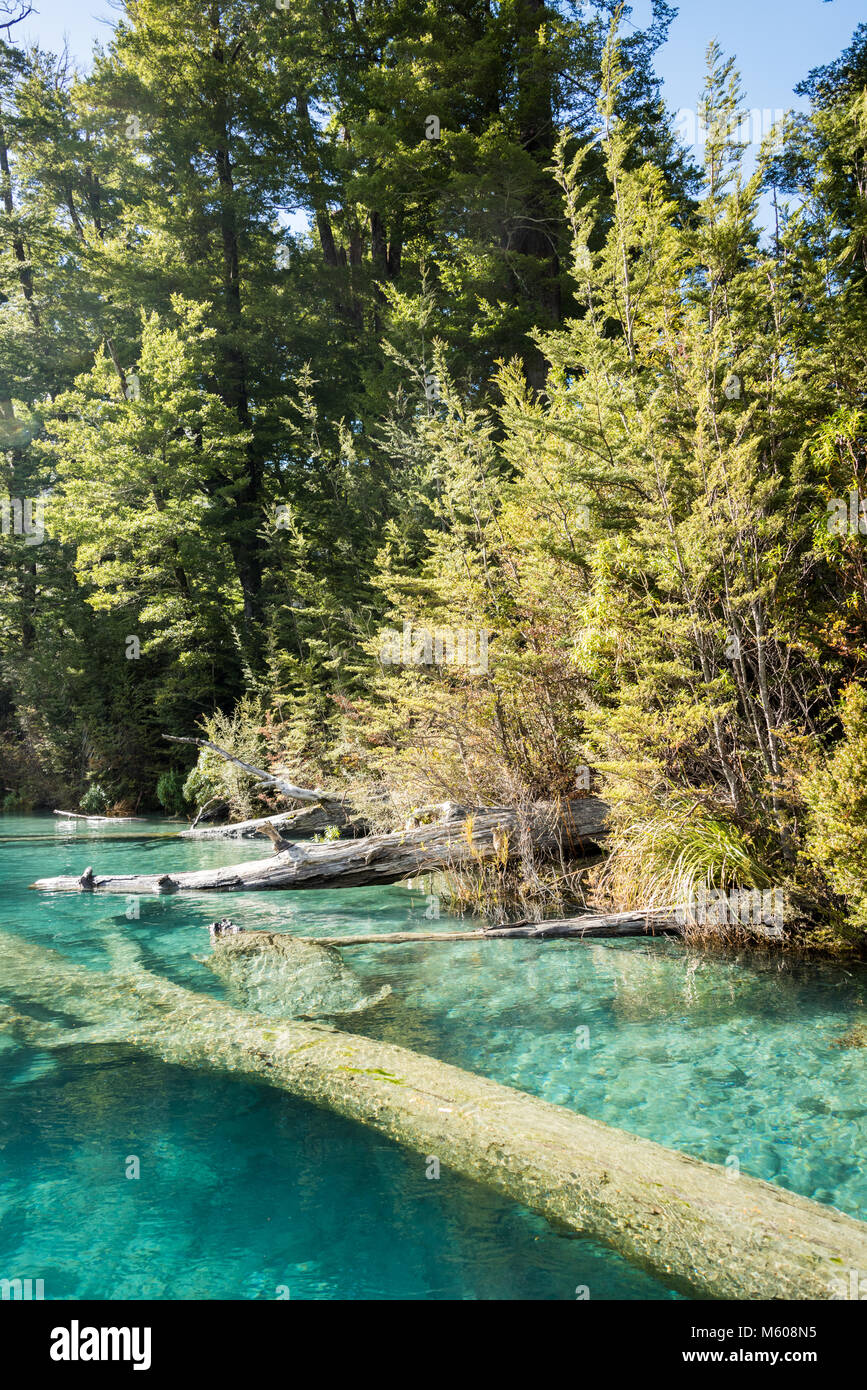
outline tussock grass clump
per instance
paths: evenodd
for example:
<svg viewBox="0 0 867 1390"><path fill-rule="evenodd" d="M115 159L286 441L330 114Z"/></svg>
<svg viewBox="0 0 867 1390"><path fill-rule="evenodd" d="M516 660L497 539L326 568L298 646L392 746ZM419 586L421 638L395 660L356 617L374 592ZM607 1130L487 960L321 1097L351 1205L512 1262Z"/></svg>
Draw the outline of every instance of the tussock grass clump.
<svg viewBox="0 0 867 1390"><path fill-rule="evenodd" d="M616 804L612 812L608 856L595 878L596 895L618 910L675 906L691 902L700 890L745 888L766 889L772 885L772 874L760 858L747 831L714 807L698 798L675 794L645 808L638 815L625 803Z"/></svg>

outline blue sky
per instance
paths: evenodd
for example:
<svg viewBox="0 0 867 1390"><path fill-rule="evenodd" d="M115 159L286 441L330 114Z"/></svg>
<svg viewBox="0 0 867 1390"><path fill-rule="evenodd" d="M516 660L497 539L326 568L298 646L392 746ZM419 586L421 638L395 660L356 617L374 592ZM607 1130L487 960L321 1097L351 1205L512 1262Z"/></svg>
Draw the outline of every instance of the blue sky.
<svg viewBox="0 0 867 1390"><path fill-rule="evenodd" d="M665 101L675 109L695 106L704 75L706 45L716 37L725 53L736 57L749 107L784 108L804 105L793 96L793 88L811 69L833 60L848 45L859 22L867 21L867 6L860 0L741 0L682 0L667 43L657 56L657 69L664 81ZM649 16L651 5L641 0L634 5L632 19L639 24Z"/></svg>

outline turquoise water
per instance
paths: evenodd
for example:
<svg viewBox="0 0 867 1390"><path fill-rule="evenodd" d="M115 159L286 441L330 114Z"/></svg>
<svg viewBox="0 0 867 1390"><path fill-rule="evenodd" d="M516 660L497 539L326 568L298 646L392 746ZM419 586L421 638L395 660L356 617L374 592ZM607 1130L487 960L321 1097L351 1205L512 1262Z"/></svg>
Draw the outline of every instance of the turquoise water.
<svg viewBox="0 0 867 1390"><path fill-rule="evenodd" d="M573 1299L580 1285L595 1299L667 1299L672 1291L592 1243L554 1232L542 1219L443 1170L438 1182L426 1179L424 1162L358 1126L248 1081L195 1074L116 1047L85 1045L50 1054L17 1045L0 1033L0 1277L43 1278L46 1298L275 1298L282 1287L295 1299ZM347 948L343 957L370 992L390 984L387 1002L341 1024L427 1052L702 1158L730 1164L867 1219L867 1174L858 1166L867 1130L867 1049L833 1045L867 1020L867 971L692 953L676 942L645 939L620 942L491 942ZM61 951L83 964L104 968L107 940L120 933L137 941L147 966L186 986L221 996L223 985L198 959L210 953L206 923L225 914L243 925L319 936L430 928L428 884L322 892L147 897L39 894L27 889L34 878L52 874L206 867L264 855L260 844L164 839L165 823L71 834L51 817L0 817L0 928ZM141 1178L126 1179L125 1159L139 1157Z"/></svg>

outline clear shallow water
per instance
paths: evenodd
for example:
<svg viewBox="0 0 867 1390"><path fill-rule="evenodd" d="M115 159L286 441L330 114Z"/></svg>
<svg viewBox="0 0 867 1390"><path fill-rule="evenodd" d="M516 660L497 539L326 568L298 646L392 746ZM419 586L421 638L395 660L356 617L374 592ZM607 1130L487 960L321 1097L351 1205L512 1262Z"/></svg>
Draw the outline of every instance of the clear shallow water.
<svg viewBox="0 0 867 1390"><path fill-rule="evenodd" d="M14 1045L0 1033L0 1277L44 1278L46 1297L274 1298L282 1285L296 1298L573 1298L580 1284L596 1299L670 1299L671 1291L592 1243L557 1234L541 1219L443 1170L439 1182L426 1179L424 1162L357 1126L274 1091L229 1077L202 1076L115 1048L81 1046L56 1055ZM867 1049L833 1047L835 1040L867 1021L867 971L817 965L779 970L776 964L689 953L677 942L636 940L616 943L501 942L346 948L344 958L371 992L386 982L393 990L386 1002L341 1024L440 1057L718 1164L734 1155L742 1169L867 1219L867 1176L859 1164L867 1128ZM0 927L104 969L106 940L119 932L139 943L146 965L189 987L221 996L222 982L195 958L209 955L206 923L226 914L242 925L324 936L431 927L423 886L319 892L148 897L37 894L26 887L36 877L67 873L195 868L263 857L259 843L161 839L166 823L71 834L51 817L0 817ZM142 1163L139 1181L125 1178L125 1158L135 1153Z"/></svg>

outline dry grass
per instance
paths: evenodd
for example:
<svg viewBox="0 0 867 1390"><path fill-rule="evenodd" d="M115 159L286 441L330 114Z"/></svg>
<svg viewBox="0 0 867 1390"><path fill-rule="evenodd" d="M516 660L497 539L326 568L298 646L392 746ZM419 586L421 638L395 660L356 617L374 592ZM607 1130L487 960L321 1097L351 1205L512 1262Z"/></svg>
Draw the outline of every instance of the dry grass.
<svg viewBox="0 0 867 1390"><path fill-rule="evenodd" d="M608 857L596 879L595 888L600 897L618 910L685 904L694 899L699 889L768 888L773 884L769 872L760 861L747 834L731 820L709 811L703 802L686 798L671 798L637 819L631 819L621 806L614 811Z"/></svg>

